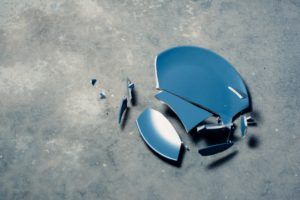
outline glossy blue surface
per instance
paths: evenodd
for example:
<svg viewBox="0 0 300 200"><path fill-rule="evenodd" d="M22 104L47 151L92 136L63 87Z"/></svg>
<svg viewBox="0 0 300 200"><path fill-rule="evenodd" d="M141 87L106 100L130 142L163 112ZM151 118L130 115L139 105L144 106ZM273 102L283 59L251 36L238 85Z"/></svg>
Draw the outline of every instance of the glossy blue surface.
<svg viewBox="0 0 300 200"><path fill-rule="evenodd" d="M192 104L187 102L180 98L165 91L162 91L155 95L155 96L158 100L162 101L168 105L176 114L181 121L186 131L187 133L201 122L211 116L212 114Z"/></svg>
<svg viewBox="0 0 300 200"><path fill-rule="evenodd" d="M150 108L148 108L142 112L136 121L140 134L149 147L162 156L171 160L177 161L182 143L177 133L174 128L168 120L159 112Z"/></svg>
<svg viewBox="0 0 300 200"><path fill-rule="evenodd" d="M211 51L202 48L189 46L183 46L170 49L163 52L157 56L155 64L157 83L157 88L164 90L181 97L202 107L220 116L223 123L227 124L231 122L233 117L240 112L249 107L248 92L243 81L237 71L224 59Z"/></svg>

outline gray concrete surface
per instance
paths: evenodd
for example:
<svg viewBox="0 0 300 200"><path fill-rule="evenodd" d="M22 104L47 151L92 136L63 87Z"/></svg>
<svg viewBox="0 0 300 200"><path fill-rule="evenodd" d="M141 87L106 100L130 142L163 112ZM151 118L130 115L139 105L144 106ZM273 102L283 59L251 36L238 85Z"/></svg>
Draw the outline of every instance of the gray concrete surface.
<svg viewBox="0 0 300 200"><path fill-rule="evenodd" d="M300 199L299 112L300 40L300 0L236 0L152 1L82 0L78 1L0 0L0 199L131 199L265 199ZM168 116L183 140L192 149L185 153L181 166L170 165L149 151L139 135L134 120L147 105L164 112L166 108L153 98L156 91L153 64L156 54L167 48L184 44L191 44L208 48L222 55L232 63L244 78L252 94L254 113L259 125L250 129L246 138L237 142L230 150L210 157L201 157L197 152L197 148L205 146L205 140L195 140L186 134L176 119ZM125 83L127 75L135 82L138 95L138 104L129 110L128 119L123 130L118 126L117 115L120 99L125 93ZM108 99L97 100L98 93L104 87ZM89 78L96 76L99 82L93 88L89 83Z"/></svg>

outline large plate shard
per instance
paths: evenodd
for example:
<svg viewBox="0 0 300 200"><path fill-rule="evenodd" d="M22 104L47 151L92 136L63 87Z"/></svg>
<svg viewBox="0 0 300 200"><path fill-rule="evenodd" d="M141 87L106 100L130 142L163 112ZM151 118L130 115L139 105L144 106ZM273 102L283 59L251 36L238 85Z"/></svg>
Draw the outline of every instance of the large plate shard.
<svg viewBox="0 0 300 200"><path fill-rule="evenodd" d="M174 128L168 120L159 112L150 108L145 109L136 120L137 126L142 137L149 147L162 156L171 160L177 161L179 156L180 150L182 144L181 140L178 135Z"/></svg>
<svg viewBox="0 0 300 200"><path fill-rule="evenodd" d="M187 133L191 130L201 122L211 116L212 116L212 113L210 113L188 102L187 102L180 98L167 92L163 91L162 91L155 95L158 100L162 101L168 105L176 114L181 121Z"/></svg>
<svg viewBox="0 0 300 200"><path fill-rule="evenodd" d="M249 107L249 103L248 92L242 79L236 70L225 59L211 51L202 48L189 46L182 46L167 50L158 55L155 63L157 88L167 91L195 104L196 104L221 117L223 123L227 124L231 122L233 117L240 112Z"/></svg>

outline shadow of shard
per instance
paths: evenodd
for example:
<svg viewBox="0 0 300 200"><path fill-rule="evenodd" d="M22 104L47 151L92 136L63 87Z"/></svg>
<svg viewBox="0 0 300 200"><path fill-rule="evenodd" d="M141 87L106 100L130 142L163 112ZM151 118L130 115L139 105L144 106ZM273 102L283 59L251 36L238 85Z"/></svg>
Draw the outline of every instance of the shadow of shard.
<svg viewBox="0 0 300 200"><path fill-rule="evenodd" d="M237 149L236 151L232 152L224 157L221 158L214 161L207 166L206 169L211 170L219 167L225 164L234 158L238 153Z"/></svg>

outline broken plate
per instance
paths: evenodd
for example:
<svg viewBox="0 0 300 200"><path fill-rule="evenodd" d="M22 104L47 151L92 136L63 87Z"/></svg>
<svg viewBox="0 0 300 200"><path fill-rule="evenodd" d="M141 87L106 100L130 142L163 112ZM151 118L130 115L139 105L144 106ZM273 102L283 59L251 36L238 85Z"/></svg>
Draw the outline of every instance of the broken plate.
<svg viewBox="0 0 300 200"><path fill-rule="evenodd" d="M166 50L158 55L155 62L156 80L157 88L168 92L180 97L187 101L197 105L218 116L220 116L223 124L230 124L235 116L236 115L249 107L249 103L248 92L242 79L236 70L224 58L209 50L197 47L189 46L181 46Z"/></svg>
<svg viewBox="0 0 300 200"><path fill-rule="evenodd" d="M142 112L136 121L140 134L149 147L162 156L168 159L176 161L178 160L179 155L182 143L182 142L172 124L159 112L150 108L148 108Z"/></svg>

